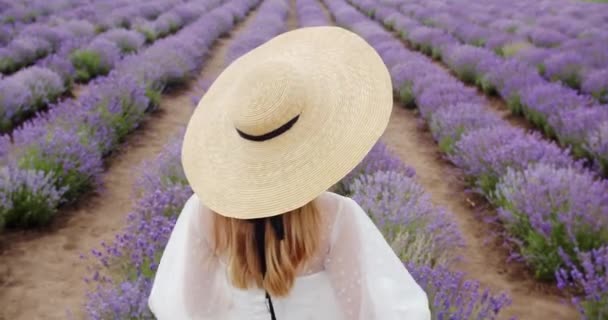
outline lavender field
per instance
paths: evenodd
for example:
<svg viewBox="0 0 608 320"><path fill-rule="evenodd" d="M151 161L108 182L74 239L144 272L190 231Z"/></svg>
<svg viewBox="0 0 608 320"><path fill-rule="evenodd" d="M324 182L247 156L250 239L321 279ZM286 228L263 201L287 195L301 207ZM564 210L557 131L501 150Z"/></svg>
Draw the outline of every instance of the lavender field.
<svg viewBox="0 0 608 320"><path fill-rule="evenodd" d="M335 186L334 191L351 197L364 208L428 296L434 320L531 319L573 319L608 320L608 4L573 0L481 0L0 0L0 303L0 319L155 319L146 305L158 262L182 206L192 193L179 161L183 131L196 103L220 72L232 61L275 36L295 28L334 25L354 31L375 48L391 72L395 101L390 123L382 139L359 166Z"/></svg>

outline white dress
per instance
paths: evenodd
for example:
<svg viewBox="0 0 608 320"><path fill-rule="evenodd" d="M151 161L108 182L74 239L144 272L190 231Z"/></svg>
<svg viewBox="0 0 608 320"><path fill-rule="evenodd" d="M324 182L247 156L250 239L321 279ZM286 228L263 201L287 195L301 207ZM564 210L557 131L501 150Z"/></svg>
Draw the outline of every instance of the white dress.
<svg viewBox="0 0 608 320"><path fill-rule="evenodd" d="M286 298L272 298L277 320L368 320L372 319L393 320L431 320L426 294L416 283L368 216L353 200L327 191L315 200L323 219L324 227L320 235L323 245L317 256L302 268L292 290ZM228 281L225 263L210 250L207 230L210 226L211 213L194 194L187 202L176 224L161 260L149 299L150 308L158 320L206 320L233 319L270 320L264 290L242 290L234 288Z"/></svg>

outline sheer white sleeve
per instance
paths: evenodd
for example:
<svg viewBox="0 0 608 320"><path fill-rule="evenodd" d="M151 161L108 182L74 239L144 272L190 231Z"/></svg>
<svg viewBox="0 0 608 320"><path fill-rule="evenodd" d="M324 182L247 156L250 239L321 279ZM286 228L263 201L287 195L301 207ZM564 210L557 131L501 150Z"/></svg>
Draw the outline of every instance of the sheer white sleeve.
<svg viewBox="0 0 608 320"><path fill-rule="evenodd" d="M209 217L205 217L197 197L193 195L186 203L179 217L173 230L160 262L148 302L150 308L158 320L181 319L221 319L221 312L229 309L230 299L227 290L226 277L218 259L210 249L209 241L202 229L208 222Z"/></svg>
<svg viewBox="0 0 608 320"><path fill-rule="evenodd" d="M330 278L335 294L344 313L346 319L367 320L371 319L394 320L430 320L430 313L426 294L418 285L395 254L380 232L360 206L350 198L343 198L336 219L332 233L331 248L325 261L325 268Z"/></svg>

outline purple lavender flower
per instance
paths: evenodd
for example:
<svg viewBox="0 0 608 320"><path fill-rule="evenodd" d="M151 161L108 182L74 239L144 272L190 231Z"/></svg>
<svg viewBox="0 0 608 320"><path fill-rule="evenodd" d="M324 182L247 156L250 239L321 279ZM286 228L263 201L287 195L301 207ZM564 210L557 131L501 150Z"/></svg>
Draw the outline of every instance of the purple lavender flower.
<svg viewBox="0 0 608 320"><path fill-rule="evenodd" d="M18 113L22 106L25 106L30 99L30 94L24 83L15 81L12 79L0 79L0 127L4 131L11 127L13 123L13 119Z"/></svg>
<svg viewBox="0 0 608 320"><path fill-rule="evenodd" d="M76 75L76 70L75 68L69 59L61 55L56 54L52 54L40 60L36 64L37 66L45 68L54 72L60 76L67 88L70 86L72 81Z"/></svg>
<svg viewBox="0 0 608 320"><path fill-rule="evenodd" d="M84 20L71 20L64 23L63 26L64 27L71 32L73 36L84 38L88 38L92 37L95 33L95 26L91 22Z"/></svg>
<svg viewBox="0 0 608 320"><path fill-rule="evenodd" d="M406 165L382 142L378 142L370 151L362 161L345 177L340 182L340 188L343 193L349 193L352 191L350 188L353 181L362 175L370 175L377 171L391 171L398 172L412 178L415 174L414 169Z"/></svg>
<svg viewBox="0 0 608 320"><path fill-rule="evenodd" d="M68 38L72 36L70 32L62 26L56 27L51 27L51 29L48 25L38 24L29 25L21 31L20 35L33 37L37 37L46 40L50 44L53 50L58 48L60 44Z"/></svg>
<svg viewBox="0 0 608 320"><path fill-rule="evenodd" d="M30 99L24 108L36 108L56 100L66 89L60 76L51 70L35 66L20 71L12 76L13 80L17 82L23 83L29 92Z"/></svg>
<svg viewBox="0 0 608 320"><path fill-rule="evenodd" d="M458 76L464 82L472 84L476 83L480 83L483 76L486 70L490 69L496 65L498 58L491 52L485 49L467 45L463 46L450 47L449 52L443 55L443 60Z"/></svg>
<svg viewBox="0 0 608 320"><path fill-rule="evenodd" d="M194 21L207 11L211 9L217 5L216 1L210 1L206 2L188 2L180 4L173 8L171 11L178 16L179 16L184 25L188 24Z"/></svg>
<svg viewBox="0 0 608 320"><path fill-rule="evenodd" d="M581 87L581 90L586 93L591 94L599 101L602 103L608 103L608 68L605 69L597 70L587 73Z"/></svg>
<svg viewBox="0 0 608 320"><path fill-rule="evenodd" d="M120 50L116 44L108 40L101 38L96 38L86 49L78 50L71 55L71 60L77 70L76 77L77 81L85 82L97 76L107 74L120 59Z"/></svg>
<svg viewBox="0 0 608 320"><path fill-rule="evenodd" d="M285 31L286 31L286 21L288 8L282 0L264 2L260 7L258 15L252 23L252 27L235 39L229 48L225 59L228 64L249 51L262 44L271 38Z"/></svg>
<svg viewBox="0 0 608 320"><path fill-rule="evenodd" d="M108 40L116 44L120 49L123 54L124 54L136 51L144 45L145 39L143 35L138 32L119 28L120 29L114 29L107 31L99 36L100 38Z"/></svg>
<svg viewBox="0 0 608 320"><path fill-rule="evenodd" d="M465 87L462 83L454 79L447 78L447 80L453 80L440 83L435 83L431 86L426 85L416 82L413 89L417 105L422 115L425 119L429 119L436 110L443 106L454 105L460 103L480 103L481 101L475 90L470 88ZM416 87L424 88L420 94L416 94Z"/></svg>
<svg viewBox="0 0 608 320"><path fill-rule="evenodd" d="M577 52L569 51L561 52L550 57L544 63L544 75L553 81L561 81L571 87L576 89L580 89L582 80L582 75L584 71L584 67L581 62L584 61L584 57Z"/></svg>
<svg viewBox="0 0 608 320"><path fill-rule="evenodd" d="M410 177L394 171L377 171L368 175L360 175L349 187L352 191L352 197L370 216L382 231L384 235L402 260L418 264L431 265L448 262L454 258L454 249L463 244L457 225L453 219L444 209L433 206L429 196L424 192L423 188ZM420 245L424 242L424 251L420 249L416 244ZM420 236L425 241L417 241Z"/></svg>
<svg viewBox="0 0 608 320"><path fill-rule="evenodd" d="M519 93L519 104L511 104L512 111L516 113L522 113L533 123L543 129L552 136L553 132L547 123L547 118L551 115L567 109L576 109L584 107L591 103L589 98L580 95L570 89L565 88L559 84L551 83L535 85L526 88L522 88Z"/></svg>
<svg viewBox="0 0 608 320"><path fill-rule="evenodd" d="M0 45L3 46L7 45L10 41L13 35L13 29L8 25L1 25L0 28Z"/></svg>
<svg viewBox="0 0 608 320"><path fill-rule="evenodd" d="M171 12L167 12L158 17L158 18L154 23L154 30L157 38L160 37L164 37L172 33L174 33L181 28L184 24L180 16L175 13Z"/></svg>
<svg viewBox="0 0 608 320"><path fill-rule="evenodd" d="M491 293L488 289L482 289L480 285L477 281L467 280L464 274L459 272L453 272L442 266L437 267L421 266L411 263L407 263L406 267L416 281L426 292L428 297L433 320L441 320L445 319L456 320L485 319L491 320L497 319L499 314L502 309L510 305L511 301L505 292L495 295Z"/></svg>
<svg viewBox="0 0 608 320"><path fill-rule="evenodd" d="M504 55L505 53L504 48L515 42L518 42L518 39L514 38L512 35L504 33L491 33L487 38L485 42L484 47L500 55Z"/></svg>
<svg viewBox="0 0 608 320"><path fill-rule="evenodd" d="M438 75L435 73L431 73L427 64L420 60L414 60L402 59L407 61L396 64L390 69L393 85L396 95L404 106L409 107L415 107L415 94L413 91L414 80L418 80L420 74L431 74Z"/></svg>
<svg viewBox="0 0 608 320"><path fill-rule="evenodd" d="M608 121L604 121L596 128L589 133L585 147L595 158L599 160L599 164L601 168L603 173L608 174Z"/></svg>
<svg viewBox="0 0 608 320"><path fill-rule="evenodd" d="M578 157L585 157L590 156L585 146L589 133L594 131L603 123L608 122L608 109L598 106L588 107L570 109L565 109L555 112L548 117L548 124L552 129L560 143L561 144L571 146L574 155Z"/></svg>
<svg viewBox="0 0 608 320"><path fill-rule="evenodd" d="M141 277L134 280L129 280L116 284L112 281L108 279L101 284L98 284L94 291L87 294L87 300L85 308L89 319L95 320L110 319L154 319L153 315L147 305L149 295L152 288L153 280Z"/></svg>
<svg viewBox="0 0 608 320"><path fill-rule="evenodd" d="M520 61L524 62L531 66L535 68L543 75L545 71L545 61L550 57L552 50L545 48L539 48L535 47L528 42L517 42L512 44L507 48L506 47L503 51L506 57L514 57Z"/></svg>
<svg viewBox="0 0 608 320"><path fill-rule="evenodd" d="M149 106L150 101L146 94L145 88L137 82L134 78L125 76L119 77L113 74L92 86L87 94L80 99L82 109L86 112L85 123L89 125L86 129L87 136L94 136L104 127L109 134L102 140L98 140L96 147L101 153L105 155L111 150L115 149L117 145L129 133L138 126Z"/></svg>
<svg viewBox="0 0 608 320"><path fill-rule="evenodd" d="M415 48L427 55L432 56L437 59L442 58L442 53L445 46L449 45L453 45L457 43L457 40L442 30L435 29L422 26L411 30L407 35L409 41L413 43Z"/></svg>
<svg viewBox="0 0 608 320"><path fill-rule="evenodd" d="M571 287L581 293L572 298L572 300L585 320L603 319L608 313L608 281L608 247L603 247L584 252L577 251L576 261L580 264L573 263L572 259L566 259L566 267L559 270L556 274L558 285L561 289Z"/></svg>
<svg viewBox="0 0 608 320"><path fill-rule="evenodd" d="M96 261L92 268L93 276L87 281L98 283L98 287L87 295L87 312L91 318L102 319L110 314L118 316L127 314L136 317L148 315L147 300L156 268L159 262L160 254L163 250L168 240L178 215L187 199L192 195L192 191L188 185L184 183L185 179L166 184L153 182L163 180L168 181L172 178L163 174L170 174L176 166L181 170L179 163L174 161L180 145L179 140L173 140L157 158L161 161L150 168L145 163L138 172L144 172L144 178L138 184L142 193L136 191L135 211L128 216L126 229L115 237L114 241L110 244L102 243L102 251L94 250L92 254ZM108 272L117 275L111 280L103 274ZM132 286L132 276L136 277L138 285ZM151 180L146 178L159 177Z"/></svg>
<svg viewBox="0 0 608 320"><path fill-rule="evenodd" d="M439 108L431 117L429 122L431 132L434 138L438 143L441 150L445 153L452 153L454 148L454 144L459 141L462 135L473 130L504 125L505 123L496 113L488 111L487 108L479 104L464 103L454 105L450 105Z"/></svg>
<svg viewBox="0 0 608 320"><path fill-rule="evenodd" d="M467 23L463 21L457 28L454 32L465 43L480 47L484 46L488 37L492 32L487 29L472 23Z"/></svg>
<svg viewBox="0 0 608 320"><path fill-rule="evenodd" d="M141 55L128 57L122 61L117 69L123 74L133 77L150 89L161 92L167 87L182 83L188 79L200 65L201 61L206 53L206 50L196 50L196 43L184 43L167 39L158 41Z"/></svg>
<svg viewBox="0 0 608 320"><path fill-rule="evenodd" d="M580 23L580 22L565 16L551 15L544 16L540 16L536 22L538 26L550 29L553 29L570 37L576 37L584 31L584 24Z"/></svg>
<svg viewBox="0 0 608 320"><path fill-rule="evenodd" d="M536 85L545 83L545 81L535 70L531 70L527 65L514 59L508 59L503 63L498 65L494 68L487 71L481 82L482 88L487 92L498 92L502 98L506 101L513 110L518 108L513 105L519 105L519 94L522 89Z"/></svg>
<svg viewBox="0 0 608 320"><path fill-rule="evenodd" d="M329 20L323 11L320 3L315 1L303 0L299 0L295 2L298 16L298 20L301 27L318 26L329 25Z"/></svg>
<svg viewBox="0 0 608 320"><path fill-rule="evenodd" d="M42 171L17 169L13 166L8 166L0 169L0 206L0 228L3 221L7 227L27 227L38 226L47 224L57 211L56 209L62 199L65 189L57 189L53 176Z"/></svg>
<svg viewBox="0 0 608 320"><path fill-rule="evenodd" d="M99 184L99 178L103 168L100 154L94 147L84 143L78 133L77 128L70 128L54 127L50 130L45 126L34 123L25 123L24 126L14 131L14 149L10 156L23 169L41 170L49 174L55 179L57 188L66 190L64 197L70 200L82 192ZM43 119L38 119L38 123L46 121Z"/></svg>
<svg viewBox="0 0 608 320"><path fill-rule="evenodd" d="M560 33L560 32L545 28L534 28L527 34L531 42L539 46L546 47L553 47L557 46L561 43L567 39L567 37Z"/></svg>
<svg viewBox="0 0 608 320"><path fill-rule="evenodd" d="M575 257L575 249L586 251L600 246L608 241L608 182L597 180L593 174L572 168L565 167L557 168L551 164L545 163L531 166L522 171L510 169L501 179L496 188L497 199L500 206L499 217L509 231L517 240L522 257L534 268L536 276L542 279L552 279L555 273L564 263L558 251L562 250L570 257Z"/></svg>
<svg viewBox="0 0 608 320"><path fill-rule="evenodd" d="M568 150L563 150L555 144L543 140L538 133L526 133L522 130L509 126L497 126L471 131L464 135L454 146L453 154L449 155L449 159L456 165L464 170L473 182L486 197L492 198L495 186L499 179L510 170L520 171L535 163L551 164L557 167L572 167L579 168L580 164L573 161L569 154Z"/></svg>
<svg viewBox="0 0 608 320"><path fill-rule="evenodd" d="M2 110L2 114L0 114L0 130L8 130L28 116L34 113L43 106L50 102L54 102L59 96L65 92L66 88L63 81L59 75L52 71L44 68L34 66L20 71L13 75L4 79L0 80L0 110Z"/></svg>
<svg viewBox="0 0 608 320"><path fill-rule="evenodd" d="M36 37L23 36L13 40L4 50L0 50L0 73L9 73L14 72L24 66L31 64L39 58L44 56L51 52L53 46L49 42L43 39Z"/></svg>

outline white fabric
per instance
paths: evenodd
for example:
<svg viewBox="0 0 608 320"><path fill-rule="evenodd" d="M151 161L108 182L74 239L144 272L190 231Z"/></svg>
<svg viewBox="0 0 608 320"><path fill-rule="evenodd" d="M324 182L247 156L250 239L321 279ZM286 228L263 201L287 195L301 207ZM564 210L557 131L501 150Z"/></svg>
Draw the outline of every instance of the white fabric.
<svg viewBox="0 0 608 320"><path fill-rule="evenodd" d="M324 228L320 235L323 245L317 256L303 267L290 294L284 298L272 298L277 320L368 320L372 319L393 320L431 320L426 295L413 279L366 213L351 199L327 192L315 200L324 220ZM209 246L206 229L210 227L211 215L194 194L186 204L177 222L161 260L149 300L149 307L159 320L204 320L235 319L268 320L270 317L262 290L239 290L230 285L226 275L226 268L222 258L215 256Z"/></svg>

